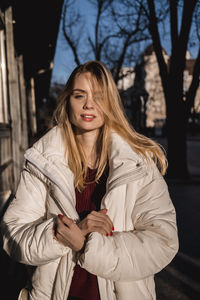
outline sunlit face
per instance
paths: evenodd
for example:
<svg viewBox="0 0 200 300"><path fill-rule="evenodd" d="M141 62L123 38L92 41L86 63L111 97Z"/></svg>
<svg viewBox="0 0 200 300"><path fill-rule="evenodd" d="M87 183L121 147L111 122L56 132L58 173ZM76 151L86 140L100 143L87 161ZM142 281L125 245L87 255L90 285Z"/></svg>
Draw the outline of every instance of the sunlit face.
<svg viewBox="0 0 200 300"><path fill-rule="evenodd" d="M72 93L70 97L70 108L69 117L70 121L75 127L76 133L92 132L96 131L97 134L104 123L104 118L103 113L97 105L95 101L96 98L101 97L101 91L96 87L92 86L92 81L90 80L92 75L88 72L89 73L84 73L77 76L75 80L73 89Z"/></svg>

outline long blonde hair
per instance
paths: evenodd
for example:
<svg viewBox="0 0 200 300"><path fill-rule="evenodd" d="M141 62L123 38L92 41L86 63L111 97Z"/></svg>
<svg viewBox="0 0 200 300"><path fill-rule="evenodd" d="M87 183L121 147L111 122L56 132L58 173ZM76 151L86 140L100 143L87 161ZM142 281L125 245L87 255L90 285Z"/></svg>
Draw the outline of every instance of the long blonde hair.
<svg viewBox="0 0 200 300"><path fill-rule="evenodd" d="M123 139L127 141L134 151L141 155L145 160L153 159L162 174L164 175L167 167L167 159L161 147L154 141L136 132L131 126L126 118L120 96L117 89L116 85L110 72L102 62L96 61L90 61L75 68L68 80L63 91L58 100L58 104L53 116L53 120L62 130L63 138L66 144L66 149L68 157L68 164L74 175L74 182L75 186L78 190L82 190L86 184L87 164L84 151L81 145L78 141L74 133L74 129L69 119L69 101L73 88L75 79L81 74L89 72L91 75L93 86L99 85L102 95L99 99L95 99L96 103L102 110L104 114L104 118L105 122L101 129L97 142L97 154L99 158L97 171L95 181L98 181L104 170L107 164L108 158L108 151L111 131L118 133Z"/></svg>

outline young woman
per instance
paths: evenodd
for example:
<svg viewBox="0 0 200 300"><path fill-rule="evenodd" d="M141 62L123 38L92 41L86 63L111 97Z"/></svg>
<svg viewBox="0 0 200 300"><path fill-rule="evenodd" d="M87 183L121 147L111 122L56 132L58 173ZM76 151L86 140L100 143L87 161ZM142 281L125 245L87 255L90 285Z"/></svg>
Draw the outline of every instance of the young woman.
<svg viewBox="0 0 200 300"><path fill-rule="evenodd" d="M153 141L135 132L129 124L123 112L121 101L115 84L109 71L101 62L91 61L77 67L72 73L60 97L54 118L57 124L25 153L25 162L16 196L5 213L2 224L2 230L4 238L4 248L11 257L24 264L32 266L31 284L28 289L28 295L30 300L101 300L145 300L156 299L154 281L154 275L170 263L177 252L178 244L175 210L169 196L166 184L161 174L165 173L167 165L166 159L160 147Z"/></svg>

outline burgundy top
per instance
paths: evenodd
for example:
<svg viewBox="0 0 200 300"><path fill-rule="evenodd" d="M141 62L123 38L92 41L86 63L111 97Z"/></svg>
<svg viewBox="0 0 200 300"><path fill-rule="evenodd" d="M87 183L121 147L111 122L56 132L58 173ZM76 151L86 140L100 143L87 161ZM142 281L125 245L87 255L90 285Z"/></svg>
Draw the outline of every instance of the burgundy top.
<svg viewBox="0 0 200 300"><path fill-rule="evenodd" d="M85 189L81 193L76 189L76 209L78 213L81 221L83 219L93 210L99 211L100 209L101 201L106 191L106 182L108 174L108 169L106 169L100 178L98 183L93 183L86 185ZM75 267L71 285L69 293L68 300L100 300L97 278L96 276L88 272L84 269L77 265ZM96 169L88 169L87 181L91 181L95 179Z"/></svg>

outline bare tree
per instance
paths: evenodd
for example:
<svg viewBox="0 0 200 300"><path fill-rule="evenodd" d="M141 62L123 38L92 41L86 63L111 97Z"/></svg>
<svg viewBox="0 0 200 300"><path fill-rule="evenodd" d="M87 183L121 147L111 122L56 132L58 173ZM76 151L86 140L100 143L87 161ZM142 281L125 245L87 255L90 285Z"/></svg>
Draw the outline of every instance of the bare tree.
<svg viewBox="0 0 200 300"><path fill-rule="evenodd" d="M114 53L111 53L112 49L112 44L106 47L107 48L106 57L111 65L111 69L116 83L121 79L120 71L124 64L128 66L135 64L139 60L140 56L140 52L136 50L139 43L143 41L149 40L148 23L144 14L143 9L143 5L141 0L138 1L123 0L119 1L114 1L112 8L112 18L117 28L118 35L118 39L114 45ZM119 47L119 51L115 50Z"/></svg>
<svg viewBox="0 0 200 300"><path fill-rule="evenodd" d="M80 39L82 32L82 27L81 17L79 13L80 12L75 12L70 10L73 5L73 1L67 0L65 0L63 9L62 18L62 30L64 37L65 38L73 53L74 59L76 64L78 65L82 62L80 62L80 58L78 52L78 48L81 38ZM81 25L77 30L77 28L76 24L77 24ZM76 29L76 34L75 32Z"/></svg>
<svg viewBox="0 0 200 300"><path fill-rule="evenodd" d="M102 17L105 17L107 12L112 4L113 0L89 0L90 3L94 6L97 13L96 14L96 19L94 29L94 41L89 34L88 39L88 40L93 51L96 60L101 60L102 58L102 50L105 44L109 39L117 37L116 36L116 34L111 31L107 31L107 27L102 21Z"/></svg>
<svg viewBox="0 0 200 300"><path fill-rule="evenodd" d="M194 104L194 100L197 89L199 85L200 65L200 47L196 60L193 72L193 78L189 88L186 94L184 94L184 73L186 62L186 52L189 45L192 22L196 12L198 16L197 8L199 9L199 0L186 0L182 1L176 0L168 0L166 6L169 12L170 26L171 50L171 54L169 68L165 61L163 55L158 23L157 18L157 9L160 1L147 0L147 7L144 3L144 9L149 20L149 29L152 37L153 45L156 55L159 67L162 84L166 102L167 114L166 126L167 130L168 146L168 158L169 162L168 177L188 178L187 153L187 147L186 142L188 118L190 114L191 108ZM181 22L179 22L179 17L181 17Z"/></svg>
<svg viewBox="0 0 200 300"><path fill-rule="evenodd" d="M71 49L73 53L75 63L78 65L83 61L93 59L103 61L110 69L114 77L116 84L120 80L122 75L121 70L124 65L131 66L138 58L140 54L136 51L134 52L134 46L140 42L149 39L150 37L148 30L148 23L145 18L142 8L142 0L133 2L134 1L124 0L120 1L116 0L88 0L93 6L96 13L93 29L93 31L88 31L81 25L86 23L85 17L78 12L76 12L72 1L66 0L64 4L62 28L64 37Z"/></svg>

